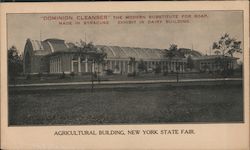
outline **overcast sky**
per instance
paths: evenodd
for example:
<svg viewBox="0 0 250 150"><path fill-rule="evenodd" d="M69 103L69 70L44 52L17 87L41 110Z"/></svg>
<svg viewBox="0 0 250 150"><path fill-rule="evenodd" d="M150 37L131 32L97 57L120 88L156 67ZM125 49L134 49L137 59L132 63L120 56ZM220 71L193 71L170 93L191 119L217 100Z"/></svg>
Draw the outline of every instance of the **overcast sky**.
<svg viewBox="0 0 250 150"><path fill-rule="evenodd" d="M15 45L20 52L23 52L24 46L27 38L38 40L44 40L48 38L56 38L63 39L67 41L76 42L81 39L84 40L86 35L87 42L91 41L95 44L104 45L110 45L136 47L159 48L165 49L170 47L168 46L173 43L177 44L180 49L181 47L188 48L192 48L201 52L204 54L209 54L213 42L218 41L219 37L225 33L229 33L231 37L233 37L243 42L243 20L241 11L205 11L199 12L194 12L146 12L130 13L77 13L55 14L8 14L7 18L8 32L8 47ZM73 25L60 25L58 20L49 21L42 18L42 17L55 16L70 16L74 17L73 22L76 22L76 16L92 16L95 15L103 15L108 16L109 25L82 25L84 24L77 25L73 23ZM178 15L178 19L166 19L169 20L188 20L190 23L165 23L165 19L160 19L164 22L160 24L148 24L148 15ZM117 24L117 20L113 20L113 16L145 16L146 17L144 24ZM194 18L195 13L197 15L207 15L202 18ZM193 18L182 18L181 15L191 15Z"/></svg>

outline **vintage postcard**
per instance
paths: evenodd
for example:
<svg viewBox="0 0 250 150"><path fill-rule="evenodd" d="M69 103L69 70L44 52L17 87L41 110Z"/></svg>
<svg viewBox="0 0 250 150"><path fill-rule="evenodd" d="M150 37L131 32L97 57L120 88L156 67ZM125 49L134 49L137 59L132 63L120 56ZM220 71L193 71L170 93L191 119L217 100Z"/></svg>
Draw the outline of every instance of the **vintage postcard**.
<svg viewBox="0 0 250 150"><path fill-rule="evenodd" d="M78 3L6 4L1 6L1 144L1 148L10 149L167 149L249 149L249 2L239 2L158 2L90 3Z"/></svg>

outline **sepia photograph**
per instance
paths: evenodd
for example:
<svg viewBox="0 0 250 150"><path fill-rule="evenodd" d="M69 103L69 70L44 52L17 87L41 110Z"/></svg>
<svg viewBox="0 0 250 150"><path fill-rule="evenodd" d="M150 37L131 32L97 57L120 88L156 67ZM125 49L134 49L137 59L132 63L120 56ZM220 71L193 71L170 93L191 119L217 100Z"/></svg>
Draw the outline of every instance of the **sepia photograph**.
<svg viewBox="0 0 250 150"><path fill-rule="evenodd" d="M249 25L249 1L201 1L179 2L152 2L94 2L82 3L78 2L46 3L8 3L0 4L1 68L1 132L0 149L119 149L198 150L202 149L213 150L249 150Z"/></svg>
<svg viewBox="0 0 250 150"><path fill-rule="evenodd" d="M7 34L8 88L8 126L40 126L63 125L92 125L157 124L244 123L243 82L243 72L244 34L244 25L243 10L205 10L203 11L165 11L125 12L94 12L46 13L8 13L6 17Z"/></svg>

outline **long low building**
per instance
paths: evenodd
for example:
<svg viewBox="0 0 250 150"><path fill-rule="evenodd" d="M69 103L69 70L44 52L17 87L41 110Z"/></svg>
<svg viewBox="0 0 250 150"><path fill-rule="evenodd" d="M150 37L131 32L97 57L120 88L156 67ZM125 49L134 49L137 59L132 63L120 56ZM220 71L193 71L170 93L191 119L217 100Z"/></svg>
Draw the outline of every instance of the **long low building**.
<svg viewBox="0 0 250 150"><path fill-rule="evenodd" d="M94 46L87 49L89 50L82 49L78 44L68 43L63 40L59 39L47 39L42 41L27 39L26 44L24 50L24 69L24 74L30 74L45 73L52 74L69 73L82 74L94 72L105 73L103 72L111 71L117 74L127 74L135 72L144 71L149 71L154 70L157 68L162 72L185 72L187 69L187 65L188 61L187 57L179 57L167 58L164 54L166 50L162 49L143 48L131 47L110 46L102 45L89 45ZM208 57L203 55L197 51L186 49L181 49L186 56L191 56L194 61L194 69L198 70L202 70L205 63L215 63L214 57ZM102 62L96 62L91 59L94 54L104 54L106 56ZM236 58L228 59L233 67L236 62ZM211 68L209 69L213 70L216 68ZM215 64L210 66L216 66Z"/></svg>

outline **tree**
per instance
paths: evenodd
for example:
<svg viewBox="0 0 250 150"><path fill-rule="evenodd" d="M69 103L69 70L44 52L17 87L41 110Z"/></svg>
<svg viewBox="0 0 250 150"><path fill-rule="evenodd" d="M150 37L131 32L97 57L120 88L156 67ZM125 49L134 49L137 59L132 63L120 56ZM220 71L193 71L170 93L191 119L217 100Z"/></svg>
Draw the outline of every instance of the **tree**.
<svg viewBox="0 0 250 150"><path fill-rule="evenodd" d="M103 49L99 50L97 49L98 50L94 53L93 58L94 62L98 63L97 64L98 70L97 78L98 76L98 81L100 82L99 74L100 70L100 65L104 64L105 60L106 57L107 59L107 54L105 53Z"/></svg>
<svg viewBox="0 0 250 150"><path fill-rule="evenodd" d="M102 48L100 49L96 48L96 50L92 53L92 57L98 65L99 64L100 64L104 62L106 57L107 57L107 55Z"/></svg>
<svg viewBox="0 0 250 150"><path fill-rule="evenodd" d="M167 48L165 51L165 57L172 59L173 57L177 56L178 50L177 45L175 44L171 44L168 50Z"/></svg>
<svg viewBox="0 0 250 150"><path fill-rule="evenodd" d="M185 57L183 52L182 52L179 50L177 45L175 44L171 44L169 49L165 51L165 57L169 58L170 59L170 63L172 63L172 58L177 57L185 58L183 57ZM180 65L179 63L176 67L177 72L176 73L177 82L179 82L179 75ZM170 70L172 70L171 66L173 65L170 65Z"/></svg>
<svg viewBox="0 0 250 150"><path fill-rule="evenodd" d="M187 59L187 69L188 67L191 71L194 67L194 62L191 56L189 55Z"/></svg>
<svg viewBox="0 0 250 150"><path fill-rule="evenodd" d="M235 38L231 38L228 33L226 33L222 36L221 36L218 42L214 42L213 45L213 50L215 50L216 53L219 53L217 52L216 51L219 51L222 56L228 56L228 55L232 57L236 53L242 53L242 50L240 46L241 46L241 41L237 41Z"/></svg>
<svg viewBox="0 0 250 150"><path fill-rule="evenodd" d="M136 61L134 57L130 57L129 64L130 67L131 65L132 69L132 75L135 76L136 74L135 65L136 67Z"/></svg>
<svg viewBox="0 0 250 150"><path fill-rule="evenodd" d="M107 55L104 51L103 49L99 49L92 43L94 42L85 43L84 41L80 40L80 44L77 45L80 45L76 47L77 51L75 55L74 54L74 59L80 59L81 62L85 60L89 61L87 62L92 62L92 66L93 65L97 64L98 70L96 74L95 70L92 70L91 74L91 78L92 86L91 90L93 93L94 85L94 77L96 77L100 83L100 78L99 74L100 70L99 70L101 63L102 65L105 61L105 57L106 59Z"/></svg>
<svg viewBox="0 0 250 150"><path fill-rule="evenodd" d="M8 49L8 75L11 80L15 80L15 76L16 77L23 72L23 61L22 57L18 52L15 46L12 46L12 47Z"/></svg>
<svg viewBox="0 0 250 150"><path fill-rule="evenodd" d="M222 67L223 71L224 74L225 72L226 74L231 71L229 69L228 66L228 59L225 59L225 57L234 57L232 56L236 53L242 53L241 45L241 41L239 41L234 38L230 37L231 36L227 33L224 34L224 35L219 38L218 42L214 42L212 47L216 54L219 56L219 55L217 54L221 54L220 57L223 57L216 60L218 65L219 64Z"/></svg>
<svg viewBox="0 0 250 150"><path fill-rule="evenodd" d="M179 54L178 50L178 46L175 44L171 44L168 50L167 48L165 51L165 57L169 58L170 59L170 63L171 63L173 58L178 56L178 52ZM172 70L171 65L170 66L170 70Z"/></svg>
<svg viewBox="0 0 250 150"><path fill-rule="evenodd" d="M77 54L76 52L75 57L80 57L81 60L85 60L85 57L88 57L89 60L94 62L98 64L99 65L105 62L105 57L106 59L107 55L102 48L100 49L97 48L93 43L93 42L88 43L88 44L84 42L81 39L80 44L81 42L81 46L77 47Z"/></svg>

